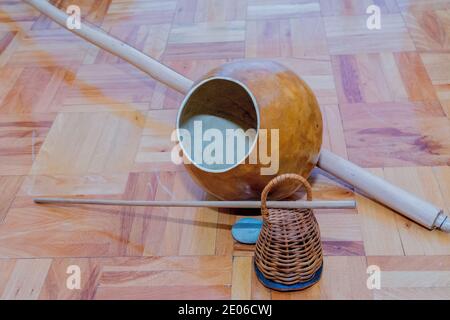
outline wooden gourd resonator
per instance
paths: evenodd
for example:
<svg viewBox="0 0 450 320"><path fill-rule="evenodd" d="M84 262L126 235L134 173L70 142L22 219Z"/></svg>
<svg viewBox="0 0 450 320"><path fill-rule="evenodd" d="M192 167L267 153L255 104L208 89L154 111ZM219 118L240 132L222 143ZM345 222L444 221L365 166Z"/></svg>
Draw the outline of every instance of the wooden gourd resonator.
<svg viewBox="0 0 450 320"><path fill-rule="evenodd" d="M428 202L376 176L327 150L321 149L322 137L322 119L316 98L306 83L286 67L268 60L242 60L226 64L213 70L195 82L187 78L132 47L83 21L80 29L69 30L89 42L127 61L152 77L186 96L180 109L177 120L177 128L181 128L194 115L207 112L210 117L222 116L230 120L239 119L242 128L269 129L279 129L279 174L293 172L307 178L315 166L352 185L363 194L379 202L429 229L439 229L450 233L450 220L443 210ZM263 189L275 175L259 175L262 165L239 162L236 166L215 171L195 164L187 164L186 169L196 182L207 191L222 200L255 200L259 198ZM65 28L68 16L45 0L22 0ZM295 185L287 184L273 190L270 200L280 200L295 192ZM112 204L109 200L100 201L96 200L70 199L71 203L83 203ZM69 202L65 199L49 199L39 198L37 202L55 203ZM232 104L228 109L224 107L224 102ZM134 205L139 203L134 202L121 205ZM260 203L253 202L252 206L260 206ZM348 206L352 203L340 203ZM253 151L249 150L248 158Z"/></svg>

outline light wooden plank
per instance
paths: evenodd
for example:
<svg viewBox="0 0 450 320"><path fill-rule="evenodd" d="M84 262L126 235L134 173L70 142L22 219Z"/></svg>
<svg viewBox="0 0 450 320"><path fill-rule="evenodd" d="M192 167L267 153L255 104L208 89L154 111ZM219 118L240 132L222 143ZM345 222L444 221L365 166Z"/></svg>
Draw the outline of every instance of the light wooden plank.
<svg viewBox="0 0 450 320"><path fill-rule="evenodd" d="M283 3L283 1L276 3L258 3L248 5L247 19L265 19L288 18L309 15L318 15L320 12L320 5L317 1L312 1L301 3Z"/></svg>
<svg viewBox="0 0 450 320"><path fill-rule="evenodd" d="M376 290L374 293L374 299L379 300L446 300L450 299L450 288L387 288L389 289Z"/></svg>
<svg viewBox="0 0 450 320"><path fill-rule="evenodd" d="M430 255L449 254L450 250L450 235L439 231L432 232L397 214L396 218L405 254L408 255ZM385 168L384 171L385 178L389 181L431 202L440 207L444 206L443 198L437 181L433 173L432 168L426 167L420 167L418 168Z"/></svg>
<svg viewBox="0 0 450 320"><path fill-rule="evenodd" d="M252 286L252 279L253 265L251 257L234 257L233 260L232 290L231 298L234 300L243 300L251 298Z"/></svg>
<svg viewBox="0 0 450 320"><path fill-rule="evenodd" d="M16 195L24 178L20 176L0 176L0 190L3 190L0 194L0 223L2 223L5 218Z"/></svg>
<svg viewBox="0 0 450 320"><path fill-rule="evenodd" d="M231 21L229 22L199 23L192 26L177 26L172 29L169 38L169 43L207 43L219 41L224 42L243 41L245 38L245 21Z"/></svg>
<svg viewBox="0 0 450 320"><path fill-rule="evenodd" d="M58 115L37 158L32 167L32 173L36 175L43 175L47 174L56 175L99 173L124 173L131 169L137 149L140 135L143 129L145 118L140 112L121 112L107 113L62 113Z"/></svg>
<svg viewBox="0 0 450 320"><path fill-rule="evenodd" d="M449 50L450 46L450 31L449 27L450 23L450 9L444 10L431 10L432 4L430 6L423 8L425 10L420 10L408 8L408 9L403 15L412 38L418 51L426 51L445 52Z"/></svg>
<svg viewBox="0 0 450 320"><path fill-rule="evenodd" d="M326 58L330 55L329 54L323 18L319 17L308 17L300 19L290 19L290 25L292 36L292 56L297 58L312 57L315 59Z"/></svg>
<svg viewBox="0 0 450 320"><path fill-rule="evenodd" d="M88 300L93 299L96 292L101 269L101 265L98 260L90 258L58 258L53 259L46 278L39 295L39 300ZM74 275L74 268L79 268L80 274L79 282L80 286L79 289L72 289L68 288L67 283L70 277Z"/></svg>
<svg viewBox="0 0 450 320"><path fill-rule="evenodd" d="M368 276L366 272L367 265L365 257L324 257L324 268L322 277L317 284L306 290L295 292L286 293L274 291L272 293L272 298L278 300L290 299L291 300L316 299L350 299L354 300L365 299L372 299L374 293L367 288L366 283Z"/></svg>
<svg viewBox="0 0 450 320"><path fill-rule="evenodd" d="M331 151L345 159L348 159L344 131L340 114L338 106L326 106L322 108L323 112L324 121L326 121L326 125L327 133L323 133L328 136L329 146Z"/></svg>
<svg viewBox="0 0 450 320"><path fill-rule="evenodd" d="M404 255L402 244L398 228L397 229L396 218L397 213L359 194L356 196L357 204L357 208L358 212L361 216L361 227L365 251L368 256L387 255L395 256L400 255L400 256ZM380 177L384 177L382 169L371 169L370 172Z"/></svg>
<svg viewBox="0 0 450 320"><path fill-rule="evenodd" d="M322 214L317 214L315 215L320 227L321 233L322 241L362 241L362 237L360 225L360 218L358 215L342 214L328 214L324 213Z"/></svg>
<svg viewBox="0 0 450 320"><path fill-rule="evenodd" d="M18 260L15 265L13 272L12 272L9 280L6 284L4 291L1 298L11 300L33 300L37 299L44 283L51 264L52 259L29 259L27 260Z"/></svg>
<svg viewBox="0 0 450 320"><path fill-rule="evenodd" d="M62 196L77 195L102 195L122 194L125 190L126 181L128 176L127 174L110 174L104 175L91 174L87 175L30 175L26 177L20 192L21 195L26 196L43 196L58 195Z"/></svg>
<svg viewBox="0 0 450 320"><path fill-rule="evenodd" d="M406 27L403 19L400 14L383 14L382 30L369 30L366 26L367 16L346 16L324 17L325 27L328 40L329 49L331 54L343 54L366 53L385 51L414 51L415 47Z"/></svg>
<svg viewBox="0 0 450 320"><path fill-rule="evenodd" d="M436 101L438 99L426 70L420 57L417 53L396 53L395 56L398 66L399 64L400 73L409 97L409 101Z"/></svg>
<svg viewBox="0 0 450 320"><path fill-rule="evenodd" d="M377 5L380 9L382 15L392 13L398 13L399 9L395 0L384 0L380 2L376 0L344 0L346 1L338 0L320 0L321 11L324 16L347 16L366 15L366 11L369 6L373 5Z"/></svg>

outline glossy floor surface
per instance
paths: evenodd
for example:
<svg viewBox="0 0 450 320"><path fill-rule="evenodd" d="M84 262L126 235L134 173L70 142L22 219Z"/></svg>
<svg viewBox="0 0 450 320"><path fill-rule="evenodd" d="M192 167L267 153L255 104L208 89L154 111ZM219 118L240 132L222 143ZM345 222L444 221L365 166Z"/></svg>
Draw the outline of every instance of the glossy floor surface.
<svg viewBox="0 0 450 320"><path fill-rule="evenodd" d="M183 168L170 163L171 134L182 97L119 59L98 49L59 27L20 1L0 0L0 299L139 299L143 298L236 299L354 299L418 298L450 299L450 235L425 229L362 196L317 169L310 179L316 199L357 199L357 210L316 210L321 230L325 256L323 276L319 283L305 291L294 293L270 292L259 283L252 268L253 247L233 242L230 230L234 221L248 212L207 209L94 207L90 206L39 206L31 201L35 195L58 195L121 199L204 199L209 198L191 180ZM318 97L324 116L324 147L421 196L450 211L450 0L108 0L88 1L53 1L62 9L77 3L84 18L194 80L212 68L232 59L258 57L274 59L290 67L308 82ZM374 3L381 7L381 30L368 30L366 8ZM369 290L366 284L370 265L381 269L381 289ZM80 289L68 290L67 279L77 267L81 273Z"/></svg>

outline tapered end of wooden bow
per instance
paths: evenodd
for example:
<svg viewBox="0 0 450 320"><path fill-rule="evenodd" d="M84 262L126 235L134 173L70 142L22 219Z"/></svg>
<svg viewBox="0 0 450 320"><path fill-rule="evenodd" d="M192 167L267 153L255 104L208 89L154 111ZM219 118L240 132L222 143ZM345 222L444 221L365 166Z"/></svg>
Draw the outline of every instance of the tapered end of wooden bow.
<svg viewBox="0 0 450 320"><path fill-rule="evenodd" d="M450 217L446 215L443 211L441 211L436 220L434 225L435 225L436 228L441 230L447 233L450 233Z"/></svg>
<svg viewBox="0 0 450 320"><path fill-rule="evenodd" d="M450 233L450 220L448 217L445 222L441 225L440 229L445 232Z"/></svg>

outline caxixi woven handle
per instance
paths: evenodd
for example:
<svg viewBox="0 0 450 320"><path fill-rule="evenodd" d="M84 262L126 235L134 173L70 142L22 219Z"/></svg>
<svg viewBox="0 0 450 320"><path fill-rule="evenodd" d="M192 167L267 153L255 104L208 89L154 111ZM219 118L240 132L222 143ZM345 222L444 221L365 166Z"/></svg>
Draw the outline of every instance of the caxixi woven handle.
<svg viewBox="0 0 450 320"><path fill-rule="evenodd" d="M305 188L307 196L307 201L312 201L312 190L311 186L307 180L301 176L297 174L290 173L288 174L283 174L272 179L265 187L262 192L261 197L261 210L263 219L267 219L269 215L269 211L266 204L267 202L267 197L271 190L271 189L284 182L288 180L294 180L300 182Z"/></svg>

